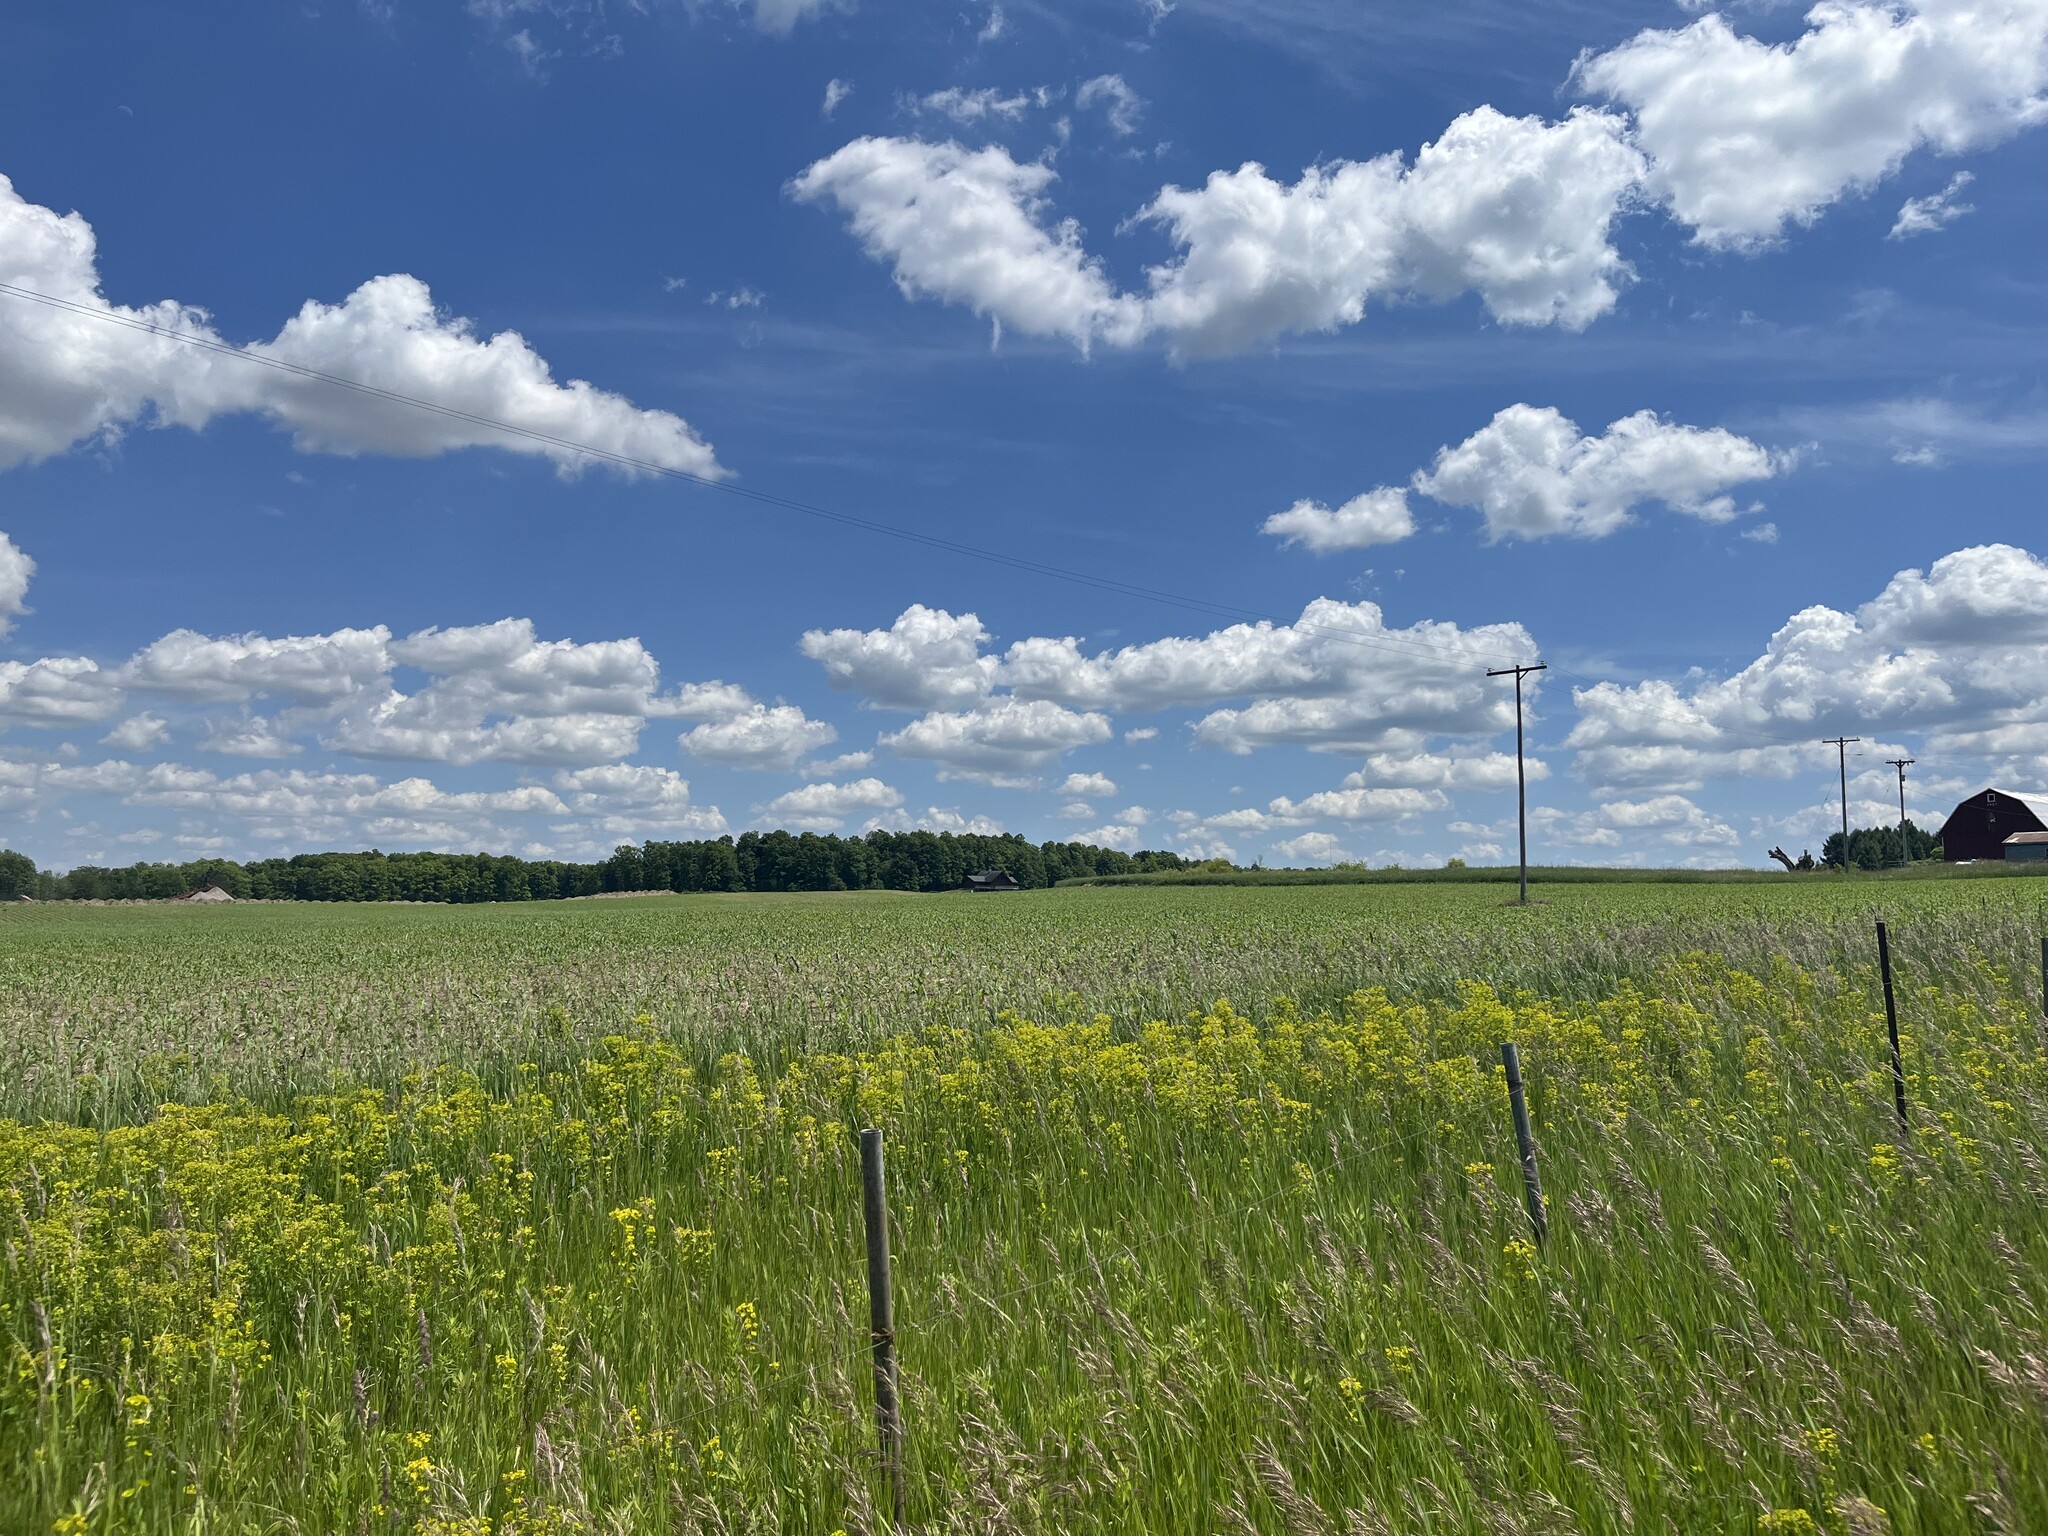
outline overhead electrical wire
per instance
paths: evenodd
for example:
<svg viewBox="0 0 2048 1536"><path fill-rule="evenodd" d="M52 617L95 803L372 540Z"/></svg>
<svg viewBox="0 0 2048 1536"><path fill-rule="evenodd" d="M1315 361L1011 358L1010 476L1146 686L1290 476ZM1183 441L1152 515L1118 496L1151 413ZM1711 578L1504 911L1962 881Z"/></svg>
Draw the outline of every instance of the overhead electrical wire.
<svg viewBox="0 0 2048 1536"><path fill-rule="evenodd" d="M0 281L0 293L99 321L537 443L598 462L687 483L817 519L1058 580L1241 621L1284 622L1265 613L1060 566L838 510L593 445L242 348L232 344ZM1404 640L1397 636L1362 635L1328 626L1292 626L1350 643L1441 656L1457 651L1478 660L1510 659L1510 653Z"/></svg>
<svg viewBox="0 0 2048 1536"><path fill-rule="evenodd" d="M1331 626L1284 620L1270 614L1054 564L849 513L582 442L230 344L211 336L185 331L1 280L0 294L316 382L550 447L591 461L682 482L815 519L1043 577L1239 622L1274 624L1341 643L1436 660L1520 661L1515 654L1384 634L1370 635ZM1697 728L1705 723L1717 732L1716 748L1798 746L1802 742L1758 735L1745 742L1730 738L1708 721L1647 705L1641 711ZM1553 666L1552 672L1590 687L1613 682Z"/></svg>

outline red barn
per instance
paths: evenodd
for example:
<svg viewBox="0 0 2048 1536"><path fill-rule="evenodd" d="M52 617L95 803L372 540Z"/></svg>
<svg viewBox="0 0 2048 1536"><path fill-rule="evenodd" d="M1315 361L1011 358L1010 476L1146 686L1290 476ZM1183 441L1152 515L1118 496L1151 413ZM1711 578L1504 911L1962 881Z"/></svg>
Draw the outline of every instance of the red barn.
<svg viewBox="0 0 2048 1536"><path fill-rule="evenodd" d="M1957 804L1939 834L1946 862L2004 859L2006 839L2014 834L2048 832L2048 798L2015 794L2006 790L1987 789Z"/></svg>

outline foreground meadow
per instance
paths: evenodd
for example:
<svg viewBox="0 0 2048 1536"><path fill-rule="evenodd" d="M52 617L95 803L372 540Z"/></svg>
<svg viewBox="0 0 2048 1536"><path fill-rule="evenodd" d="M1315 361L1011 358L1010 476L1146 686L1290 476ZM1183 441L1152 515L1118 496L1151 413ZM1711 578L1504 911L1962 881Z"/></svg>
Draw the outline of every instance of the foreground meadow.
<svg viewBox="0 0 2048 1536"><path fill-rule="evenodd" d="M989 900L685 898L508 909L49 910L0 914L0 1370L0 1531L875 1532L889 1527L870 1414L856 1129L878 1125L889 1141L912 1528L937 1532L2037 1531L2048 1528L2048 1092L2039 1001L2040 896L1989 882L1881 888L1812 886L1561 888L1524 913L1483 888L1054 892ZM1521 1044L1551 1203L1550 1241L1529 1241L1497 1049ZM1869 924L1878 899L1893 925L1912 1121L1898 1127Z"/></svg>

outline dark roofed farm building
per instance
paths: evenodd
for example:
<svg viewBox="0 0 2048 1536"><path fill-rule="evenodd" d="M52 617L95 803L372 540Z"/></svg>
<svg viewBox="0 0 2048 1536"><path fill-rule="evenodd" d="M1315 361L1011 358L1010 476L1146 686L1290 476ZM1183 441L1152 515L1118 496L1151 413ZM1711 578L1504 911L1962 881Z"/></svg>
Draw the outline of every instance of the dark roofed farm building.
<svg viewBox="0 0 2048 1536"><path fill-rule="evenodd" d="M1945 862L2000 860L2006 857L2006 839L2017 833L2048 832L2048 798L2020 796L2004 790L1987 789L1957 804L1939 834Z"/></svg>
<svg viewBox="0 0 2048 1536"><path fill-rule="evenodd" d="M965 888L971 892L1017 891L1022 889L1020 882L1006 870L991 870L968 875Z"/></svg>

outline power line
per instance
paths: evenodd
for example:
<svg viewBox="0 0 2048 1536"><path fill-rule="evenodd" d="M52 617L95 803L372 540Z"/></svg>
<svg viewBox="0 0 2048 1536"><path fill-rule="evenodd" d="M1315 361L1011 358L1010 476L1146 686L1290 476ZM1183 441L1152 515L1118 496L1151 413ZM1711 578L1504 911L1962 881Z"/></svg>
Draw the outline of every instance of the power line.
<svg viewBox="0 0 2048 1536"><path fill-rule="evenodd" d="M1391 634L1367 635L1331 626L1279 619L1267 613L1069 568L841 511L557 435L229 344L212 336L179 329L0 280L0 294L327 385L535 443L591 461L682 482L834 524L1059 581L1233 621L1284 625L1294 632L1367 648L1437 660L1504 661L1517 666L1520 659L1507 652L1403 638ZM1710 722L1638 700L1642 712L1690 726L1708 723L1726 746L1792 746L1793 742L1774 736L1731 737ZM1559 676L1590 687L1613 682L1558 668Z"/></svg>
<svg viewBox="0 0 2048 1536"><path fill-rule="evenodd" d="M836 524L1058 580L1238 621L1277 622L1272 615L1057 565L844 512L593 445L228 344L218 340L0 281L0 293L294 376L456 420L635 472L668 478ZM1332 627L1294 623L1294 629L1360 645L1434 657L1458 654L1477 660L1513 660L1509 653L1356 633Z"/></svg>

